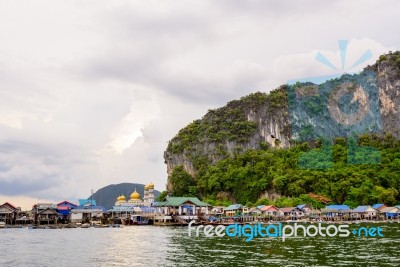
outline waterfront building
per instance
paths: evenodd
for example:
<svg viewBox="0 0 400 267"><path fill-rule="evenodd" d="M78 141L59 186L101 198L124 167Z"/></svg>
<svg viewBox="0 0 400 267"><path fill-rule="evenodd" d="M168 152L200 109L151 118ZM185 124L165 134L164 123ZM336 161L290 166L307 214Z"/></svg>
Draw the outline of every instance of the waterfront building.
<svg viewBox="0 0 400 267"><path fill-rule="evenodd" d="M216 215L220 216L224 215L224 208L226 207L222 206L213 206L213 208L212 208L210 213Z"/></svg>
<svg viewBox="0 0 400 267"><path fill-rule="evenodd" d="M211 208L211 205L201 201L196 197L166 197L163 201L159 202L154 202L153 206L156 210L154 218L154 224L161 225L186 224L192 220L196 220L207 221L207 216L209 213L209 208Z"/></svg>
<svg viewBox="0 0 400 267"><path fill-rule="evenodd" d="M50 224L54 224L58 223L59 218L58 214L56 210L49 207L39 211L36 215L36 223L39 225Z"/></svg>
<svg viewBox="0 0 400 267"><path fill-rule="evenodd" d="M367 205L369 206L359 206L352 210L351 213L351 217L359 219L363 219L367 218L371 219L377 216L377 211L371 206Z"/></svg>
<svg viewBox="0 0 400 267"><path fill-rule="evenodd" d="M16 207L8 202L6 202L0 206L0 221L5 223L6 224L14 224L18 214L21 210L20 208Z"/></svg>
<svg viewBox="0 0 400 267"><path fill-rule="evenodd" d="M249 213L251 215L261 215L262 213L262 211L257 207L253 207L255 208L250 208Z"/></svg>
<svg viewBox="0 0 400 267"><path fill-rule="evenodd" d="M100 221L103 217L103 215L106 211L104 207L100 206L97 206L86 205L82 206L78 206L72 209L71 208L70 217L70 221L73 223L89 222L94 221Z"/></svg>
<svg viewBox="0 0 400 267"><path fill-rule="evenodd" d="M127 201L124 195L121 194L121 195L117 197L115 204L112 209L108 210L111 214L111 218L113 219L113 223L123 223L123 220L129 220L129 218L135 213L135 209L137 212L140 205L144 203L140 200L140 195L136 190L130 195L130 199Z"/></svg>
<svg viewBox="0 0 400 267"><path fill-rule="evenodd" d="M399 217L400 213L400 208L396 207L386 207L384 208L379 210L379 213L383 215L385 219L394 219Z"/></svg>
<svg viewBox="0 0 400 267"><path fill-rule="evenodd" d="M30 217L31 212L29 211L19 211L17 215L17 217L15 221L15 224L20 225L24 225L31 224L35 223L31 215Z"/></svg>
<svg viewBox="0 0 400 267"><path fill-rule="evenodd" d="M261 209L262 214L268 216L275 216L273 217L277 216L281 215L281 214L280 210L276 207L272 205L265 205L267 206L263 206ZM283 213L282 214L283 216Z"/></svg>
<svg viewBox="0 0 400 267"><path fill-rule="evenodd" d="M345 217L349 217L351 212L351 209L346 205L328 205L323 209L321 210L321 214L326 218L336 220L334 219L339 219Z"/></svg>
<svg viewBox="0 0 400 267"><path fill-rule="evenodd" d="M224 209L225 211L225 215L229 217L229 216L233 216L238 215L243 213L243 205L239 204L232 204Z"/></svg>
<svg viewBox="0 0 400 267"><path fill-rule="evenodd" d="M341 211L347 211L351 209L346 205L329 205L324 208L329 209Z"/></svg>
<svg viewBox="0 0 400 267"><path fill-rule="evenodd" d="M87 223L95 221L97 222L101 220L103 217L106 210L104 207L100 206L97 205L96 200L90 198L88 199L79 199L78 201L79 205L74 207L72 203L65 203L65 206L69 206L71 207L70 212L70 222L75 223Z"/></svg>
<svg viewBox="0 0 400 267"><path fill-rule="evenodd" d="M122 194L117 197L115 204L112 209L109 210L114 221L116 221L127 224L131 224L135 218L134 214L139 214L137 213L144 214L155 213L155 208L150 207L153 205L155 199L154 192L154 184L150 183L144 187L144 197L142 201L140 194L136 190L131 193L129 200Z"/></svg>
<svg viewBox="0 0 400 267"><path fill-rule="evenodd" d="M151 207L155 200L154 191L154 185L155 184L151 183L144 187L144 197L142 201L140 194L139 194L135 188L135 191L131 193L129 200L122 194L117 197L114 207L139 207L144 206ZM127 210L133 209L131 208L127 208Z"/></svg>
<svg viewBox="0 0 400 267"><path fill-rule="evenodd" d="M295 207L297 208L297 209L303 212L304 216L309 216L312 209L312 207L308 204L301 204Z"/></svg>
<svg viewBox="0 0 400 267"><path fill-rule="evenodd" d="M285 208L280 208L279 210L281 214L282 215L288 219L298 219L303 217L304 215L303 211L296 207L283 207Z"/></svg>
<svg viewBox="0 0 400 267"><path fill-rule="evenodd" d="M387 207L385 204L379 203L380 204L376 204L372 205L372 208L376 210L377 211L379 211Z"/></svg>
<svg viewBox="0 0 400 267"><path fill-rule="evenodd" d="M192 216L197 215L202 213L207 215L209 212L208 208L212 206L210 204L201 201L196 197L167 197L161 202L156 202L152 204L156 209L156 213L167 215L181 215Z"/></svg>
<svg viewBox="0 0 400 267"><path fill-rule="evenodd" d="M64 201L59 203L58 203L56 207L56 210L58 213L61 221L65 222L69 221L70 217L71 210L77 207L78 206L68 201Z"/></svg>
<svg viewBox="0 0 400 267"><path fill-rule="evenodd" d="M58 222L58 218L57 205L52 203L36 203L32 208L31 214L31 218L35 223L39 225L42 224L54 224Z"/></svg>

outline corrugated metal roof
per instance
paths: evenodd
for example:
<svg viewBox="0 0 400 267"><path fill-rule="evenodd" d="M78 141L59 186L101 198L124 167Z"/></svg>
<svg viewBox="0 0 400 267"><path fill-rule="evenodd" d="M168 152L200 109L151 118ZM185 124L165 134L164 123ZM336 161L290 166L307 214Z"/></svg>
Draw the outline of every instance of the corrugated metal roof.
<svg viewBox="0 0 400 267"><path fill-rule="evenodd" d="M379 204L381 203L372 205L372 208L377 209L381 208L381 207L385 205L383 204Z"/></svg>
<svg viewBox="0 0 400 267"><path fill-rule="evenodd" d="M260 210L263 211L274 210L278 211L279 209L276 207L272 205L267 205L269 206L265 206Z"/></svg>
<svg viewBox="0 0 400 267"><path fill-rule="evenodd" d="M244 207L240 204L233 204L223 209L226 211L228 211L241 209Z"/></svg>
<svg viewBox="0 0 400 267"><path fill-rule="evenodd" d="M329 205L325 207L325 209L340 210L350 210L350 208L346 205Z"/></svg>
<svg viewBox="0 0 400 267"><path fill-rule="evenodd" d="M177 207L175 206L180 206L186 203L186 202L190 202L196 206L204 207L209 206L211 206L209 204L199 200L197 197L166 197L164 201L162 202L157 202L153 203L153 206L172 206Z"/></svg>
<svg viewBox="0 0 400 267"><path fill-rule="evenodd" d="M279 208L280 211L285 213L290 212L291 212L296 208L294 207L286 207L282 208Z"/></svg>
<svg viewBox="0 0 400 267"><path fill-rule="evenodd" d="M298 209L302 209L306 207L308 205L306 204L301 204L297 206Z"/></svg>
<svg viewBox="0 0 400 267"><path fill-rule="evenodd" d="M134 211L135 206L113 206L113 208L108 211L117 212L129 212Z"/></svg>
<svg viewBox="0 0 400 267"><path fill-rule="evenodd" d="M396 207L386 207L382 209L381 208L380 212L385 213L399 213L400 211L400 209Z"/></svg>
<svg viewBox="0 0 400 267"><path fill-rule="evenodd" d="M94 200L88 199L79 199L78 202L79 202L79 206L89 205L96 206L96 200L92 199Z"/></svg>
<svg viewBox="0 0 400 267"><path fill-rule="evenodd" d="M371 210L375 210L370 206L359 206L357 207L351 211L355 212L365 212Z"/></svg>
<svg viewBox="0 0 400 267"><path fill-rule="evenodd" d="M261 212L261 210L259 208L255 207L253 209L252 207L249 211L250 213L255 212Z"/></svg>

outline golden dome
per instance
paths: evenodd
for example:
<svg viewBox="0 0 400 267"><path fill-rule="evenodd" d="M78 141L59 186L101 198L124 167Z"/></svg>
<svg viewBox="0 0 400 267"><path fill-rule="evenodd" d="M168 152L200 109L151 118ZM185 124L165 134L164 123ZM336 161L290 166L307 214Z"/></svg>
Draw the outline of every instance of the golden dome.
<svg viewBox="0 0 400 267"><path fill-rule="evenodd" d="M139 200L140 199L140 195L136 190L135 188L135 191L130 195L130 199L133 200Z"/></svg>
<svg viewBox="0 0 400 267"><path fill-rule="evenodd" d="M149 189L154 189L154 184L152 182L148 185Z"/></svg>
<svg viewBox="0 0 400 267"><path fill-rule="evenodd" d="M126 199L124 195L120 195L117 199L117 202L121 202L126 201Z"/></svg>
<svg viewBox="0 0 400 267"><path fill-rule="evenodd" d="M149 190L149 185L145 185L144 190L147 190L145 191Z"/></svg>

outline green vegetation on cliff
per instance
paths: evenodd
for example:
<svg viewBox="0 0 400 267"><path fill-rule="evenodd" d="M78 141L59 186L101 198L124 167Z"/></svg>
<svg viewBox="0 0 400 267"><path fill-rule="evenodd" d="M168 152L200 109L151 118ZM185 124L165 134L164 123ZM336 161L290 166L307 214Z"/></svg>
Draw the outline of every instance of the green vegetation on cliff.
<svg viewBox="0 0 400 267"><path fill-rule="evenodd" d="M219 161L214 165L205 166L206 171L202 174L198 174L193 178L183 170L182 166L176 166L172 173L171 182L179 188L175 195L192 195L196 194L211 201L229 202L226 194L234 201L244 204L256 203L259 199L263 192L270 190L280 195L293 198L304 198L304 194L311 192L329 197L336 203L344 202L352 206L379 202L391 205L398 203L400 186L400 141L396 141L390 134L380 138L376 135L363 135L359 137L359 145L375 147L381 152L381 164L347 164L347 139L338 137L333 144L333 163L332 168L319 170L301 169L298 164L299 155L312 149L308 143L298 144L289 149L250 150L241 154L236 154L225 159ZM281 204L285 200L287 204L294 203L284 197L276 200L275 204ZM321 160L317 157L313 157L311 164L317 165ZM221 197L221 192L226 192L225 197Z"/></svg>
<svg viewBox="0 0 400 267"><path fill-rule="evenodd" d="M224 107L213 110L209 110L207 114L200 120L194 121L180 131L168 144L167 152L173 154L187 153L190 157L192 152L194 152L196 145L212 144L217 144L217 149L223 156L225 153L224 145L227 141L239 143L244 143L257 131L257 123L246 118L246 111L253 110L257 110L263 105L267 105L272 109L282 107L287 101L286 93L282 88L269 94L258 92L251 94L240 99L231 101Z"/></svg>
<svg viewBox="0 0 400 267"><path fill-rule="evenodd" d="M330 198L335 203L346 203L351 206L376 202L383 202L389 205L400 203L400 124L398 118L400 101L398 85L400 81L400 52L390 52L381 56L377 62L359 74L353 75L347 74L319 85L304 83L282 86L268 94L259 92L230 102L222 108L211 110L200 120L196 120L180 131L169 143L164 156L169 175L168 193L175 195L196 195L215 205L237 202L243 204L270 204L290 206L300 202L313 202L306 194L310 192ZM353 84L359 84L368 97L368 115L361 123L348 125L350 118L342 125L338 125L337 120L333 121L332 116L337 104L342 114L355 114L360 108L360 101L365 97ZM351 92L335 100L332 96L332 90L338 90L345 83ZM335 141L317 140L322 136ZM352 136L349 140L337 136ZM360 136L360 132L369 134Z"/></svg>

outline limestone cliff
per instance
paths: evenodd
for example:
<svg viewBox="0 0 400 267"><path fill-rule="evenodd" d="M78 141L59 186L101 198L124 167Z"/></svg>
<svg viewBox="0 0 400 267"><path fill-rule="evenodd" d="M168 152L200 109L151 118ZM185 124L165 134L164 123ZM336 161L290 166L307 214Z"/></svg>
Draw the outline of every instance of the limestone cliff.
<svg viewBox="0 0 400 267"><path fill-rule="evenodd" d="M349 101L357 101L363 105L366 100L377 103L378 115L372 109L367 111L373 115L364 124L356 133L366 130L380 134L389 133L398 139L400 135L400 122L398 114L400 107L400 52L394 52L380 57L376 64L367 67L360 75L345 75L333 81L328 81L318 87L322 96L314 99L309 98L302 104L312 108L310 113L303 112L304 106L298 106L298 111L290 105L290 100L297 101L289 98L291 87L286 85L282 86L268 94L259 92L252 94L230 102L226 106L213 110L209 110L203 118L195 121L179 131L177 135L169 141L168 147L164 153L164 158L167 165L168 177L175 166L182 165L187 172L194 177L205 161L213 165L219 160L234 154L253 149L282 148L289 148L295 138L301 141L310 140L310 138L297 138L296 127L304 131L307 127L316 128L320 127L325 132L329 131L334 136L341 136L348 128L332 128L328 120L332 115L332 102L328 99L332 87L366 78L366 72L375 74L374 87L370 87L377 92L363 95L355 88L352 97ZM297 84L301 91L316 85L310 84ZM172 184L168 181L167 190L172 191ZM354 104L353 109L360 108ZM321 102L325 98L326 102ZM350 109L350 113L354 111ZM324 121L324 117L328 119Z"/></svg>

